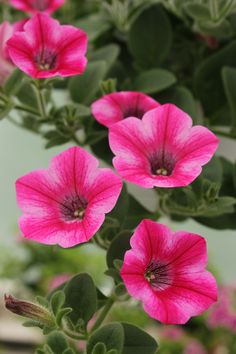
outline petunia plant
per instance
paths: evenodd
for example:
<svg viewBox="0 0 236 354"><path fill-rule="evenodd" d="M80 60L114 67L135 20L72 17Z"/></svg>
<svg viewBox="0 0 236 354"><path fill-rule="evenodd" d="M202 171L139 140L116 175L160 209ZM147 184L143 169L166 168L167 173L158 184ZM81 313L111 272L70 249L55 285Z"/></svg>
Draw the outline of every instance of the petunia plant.
<svg viewBox="0 0 236 354"><path fill-rule="evenodd" d="M89 1L12 0L2 3L2 21L0 28L0 117L43 138L46 148L61 146L61 152L52 158L46 169L39 165L37 170L28 172L16 180L16 199L22 214L19 219L19 230L28 242L43 244L45 251L57 244L64 249L81 247L90 242L103 250L107 266L104 277L110 276L113 285L103 292L95 284L95 280L87 273L68 275L45 296L37 296L35 301L15 298L12 294L5 294L5 305L11 311L28 319L25 325L39 327L47 337L46 343L36 350L36 354L155 354L158 349L157 338L129 321L109 321L109 311L120 303L127 307L136 301L155 324L187 324L190 318L201 315L217 301L217 286L214 274L207 270L208 260L206 240L194 230L183 232L181 224L174 233L168 225L171 220L180 221L190 218L216 229L236 229L236 169L230 158L220 157L216 149L225 141L220 137L236 139L236 111L235 100L236 78L235 1L125 1L121 0ZM143 202L148 188L156 208L150 211ZM93 258L88 256L88 262L93 263ZM62 147L67 142L71 147Z"/></svg>

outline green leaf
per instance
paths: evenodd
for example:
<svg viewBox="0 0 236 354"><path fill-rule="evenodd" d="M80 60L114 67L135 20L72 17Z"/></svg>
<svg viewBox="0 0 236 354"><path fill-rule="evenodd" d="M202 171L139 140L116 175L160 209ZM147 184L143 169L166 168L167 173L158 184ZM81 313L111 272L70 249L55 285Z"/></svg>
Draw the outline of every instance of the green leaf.
<svg viewBox="0 0 236 354"><path fill-rule="evenodd" d="M49 307L49 303L47 299L42 296L36 296L35 300L39 303L37 304L39 304L44 307L47 308Z"/></svg>
<svg viewBox="0 0 236 354"><path fill-rule="evenodd" d="M123 223L125 218L126 218L129 208L129 195L127 191L126 185L124 184L120 195L115 207L109 214L106 215L109 217L118 220L121 226Z"/></svg>
<svg viewBox="0 0 236 354"><path fill-rule="evenodd" d="M72 308L68 307L65 307L61 309L57 312L56 319L56 323L58 327L61 327L62 321L66 315L67 317L67 315L72 312Z"/></svg>
<svg viewBox="0 0 236 354"><path fill-rule="evenodd" d="M202 224L212 228L215 229L221 230L228 229L236 229L236 207L234 207L234 213L223 214L223 215L215 217L199 217L195 218L195 220ZM236 199L236 189L234 185L234 176L233 178L234 169L233 164L229 161L224 158L220 158L220 160L222 164L222 173L223 171L222 185L220 191L220 196L223 197L228 195L229 196L234 196Z"/></svg>
<svg viewBox="0 0 236 354"><path fill-rule="evenodd" d="M109 44L105 46L98 49L94 51L93 50L89 56L88 54L88 59L91 61L105 61L107 66L107 72L108 72L116 61L119 55L120 51L120 47L116 44Z"/></svg>
<svg viewBox="0 0 236 354"><path fill-rule="evenodd" d="M38 109L38 105L36 96L31 84L30 83L28 80L24 80L22 84L16 94L16 95L20 102L31 107L35 108L36 110Z"/></svg>
<svg viewBox="0 0 236 354"><path fill-rule="evenodd" d="M81 273L73 277L65 286L64 290L66 297L65 304L64 306L73 308L73 310L68 316L75 325L79 319L83 319L86 324L91 319L97 308L97 294L95 286L93 280L89 275L85 273Z"/></svg>
<svg viewBox="0 0 236 354"><path fill-rule="evenodd" d="M111 268L107 269L104 273L106 275L112 278L114 278L112 279L116 282L114 283L118 283L118 284L122 282L122 278L121 278L120 274L117 269Z"/></svg>
<svg viewBox="0 0 236 354"><path fill-rule="evenodd" d="M203 170L201 176L211 181L212 182L220 183L221 184L223 176L223 167L220 158L216 156L213 156L213 157L209 163L203 167Z"/></svg>
<svg viewBox="0 0 236 354"><path fill-rule="evenodd" d="M170 23L168 18L163 8L159 5L154 5L143 11L134 22L131 27L129 34L128 42L129 48L131 53L140 65L145 68L152 68L157 67L165 60L169 53L171 47L172 41L172 31Z"/></svg>
<svg viewBox="0 0 236 354"><path fill-rule="evenodd" d="M235 129L236 129L236 68L226 67L225 66L222 70L222 76L225 92L228 102L230 108L231 118L231 127Z"/></svg>
<svg viewBox="0 0 236 354"><path fill-rule="evenodd" d="M15 70L14 70L10 77L7 80L4 85L3 89L6 94L6 95L11 96L15 95L18 91L22 85L23 79L25 75L23 72L17 69Z"/></svg>
<svg viewBox="0 0 236 354"><path fill-rule="evenodd" d="M123 328L125 337L124 342L124 347L122 353L123 354L155 354L158 346L155 340L148 334L142 330L138 327L135 326L128 323L122 323Z"/></svg>
<svg viewBox="0 0 236 354"><path fill-rule="evenodd" d="M131 232L129 231L121 231L117 236L111 243L107 252L107 256L106 258L108 267L113 269L114 265L114 260L118 259L123 261L125 252L129 249L130 249L130 242Z"/></svg>
<svg viewBox="0 0 236 354"><path fill-rule="evenodd" d="M107 65L105 61L96 61L94 62L90 62L87 66L86 70L82 75L78 75L71 78L69 82L69 88L71 97L73 101L87 105L91 103L99 88L100 81L103 80L107 71Z"/></svg>
<svg viewBox="0 0 236 354"><path fill-rule="evenodd" d="M206 34L216 37L220 39L225 39L232 36L233 32L232 27L229 21L227 20L225 20L219 23L206 22L204 21L200 23L199 24L199 28Z"/></svg>
<svg viewBox="0 0 236 354"><path fill-rule="evenodd" d="M206 21L211 19L211 15L209 10L209 6L205 5L206 4L201 4L188 2L188 3L184 5L184 9L188 15L192 18L197 21L204 20Z"/></svg>
<svg viewBox="0 0 236 354"><path fill-rule="evenodd" d="M134 83L134 89L138 91L141 91L145 93L150 94L156 93L166 89L176 83L176 77L170 72L164 69L153 69L141 73L135 80Z"/></svg>
<svg viewBox="0 0 236 354"><path fill-rule="evenodd" d="M170 102L176 105L183 110L192 117L194 121L197 121L198 114L197 111L197 106L194 98L190 90L183 86L178 86L170 90L168 97L168 102Z"/></svg>
<svg viewBox="0 0 236 354"><path fill-rule="evenodd" d="M236 203L236 198L225 196L226 197L221 197L218 199L213 203L209 205L206 212L204 212L204 217L212 217L221 216L222 214L233 213L234 211L234 207L233 207Z"/></svg>
<svg viewBox="0 0 236 354"><path fill-rule="evenodd" d="M104 326L95 331L90 337L87 344L87 354L92 354L93 349L96 345L98 343L104 343L105 346L108 351L112 349L116 349L118 353L119 354L123 353L122 352L123 347L124 343L124 331L122 325L119 323L111 323L109 324Z"/></svg>
<svg viewBox="0 0 236 354"><path fill-rule="evenodd" d="M156 220L158 216L155 212L155 214L147 209L137 200L131 195L129 193L129 208L127 214L126 212L126 217L122 225L122 228L131 230L135 228L140 221L145 218Z"/></svg>
<svg viewBox="0 0 236 354"><path fill-rule="evenodd" d="M65 338L60 332L56 331L50 333L48 337L47 343L53 352L53 353L58 354L63 354L64 351L68 348L68 344Z"/></svg>
<svg viewBox="0 0 236 354"><path fill-rule="evenodd" d="M194 80L194 84L196 93L198 97L203 105L206 115L211 115L215 112L221 109L226 103L226 98L222 81L221 75L222 67L227 66L236 67L236 63L235 59L236 55L236 41L234 41L229 44L207 58L197 69Z"/></svg>
<svg viewBox="0 0 236 354"><path fill-rule="evenodd" d="M110 29L110 23L103 18L100 14L93 14L86 17L84 17L77 22L77 26L84 30L87 34L90 42L95 40L104 33Z"/></svg>
<svg viewBox="0 0 236 354"><path fill-rule="evenodd" d="M73 349L69 348L68 348L62 353L65 354L76 354L76 353Z"/></svg>
<svg viewBox="0 0 236 354"><path fill-rule="evenodd" d="M92 351L92 354L105 354L107 353L105 344L100 342L101 343L97 343L94 347Z"/></svg>
<svg viewBox="0 0 236 354"><path fill-rule="evenodd" d="M57 315L58 312L62 307L65 301L65 296L64 292L59 290L60 291L55 292L51 298L50 303L52 311L55 314L53 315Z"/></svg>
<svg viewBox="0 0 236 354"><path fill-rule="evenodd" d="M76 354L74 350L70 348L68 348L62 353L65 354Z"/></svg>

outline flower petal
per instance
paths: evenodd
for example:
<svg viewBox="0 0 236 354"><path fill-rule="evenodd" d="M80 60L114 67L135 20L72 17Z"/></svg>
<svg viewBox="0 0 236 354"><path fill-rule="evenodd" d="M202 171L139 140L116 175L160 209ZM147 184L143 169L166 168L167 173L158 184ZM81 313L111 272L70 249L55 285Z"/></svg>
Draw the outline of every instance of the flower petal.
<svg viewBox="0 0 236 354"><path fill-rule="evenodd" d="M146 112L159 106L159 103L150 97L140 92L124 91L109 94L99 99L92 104L92 112L95 118L99 123L105 125L103 126L109 127L113 124L119 121L131 116L136 117L141 119Z"/></svg>

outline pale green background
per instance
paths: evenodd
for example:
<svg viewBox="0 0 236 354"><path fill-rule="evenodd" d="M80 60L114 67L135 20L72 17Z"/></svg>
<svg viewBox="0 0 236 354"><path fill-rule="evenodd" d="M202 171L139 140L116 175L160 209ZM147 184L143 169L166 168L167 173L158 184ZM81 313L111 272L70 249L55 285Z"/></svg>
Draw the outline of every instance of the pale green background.
<svg viewBox="0 0 236 354"><path fill-rule="evenodd" d="M17 227L16 229L17 218L20 214L16 204L14 183L17 178L34 169L46 167L50 158L57 153L65 149L68 145L61 146L47 150L44 149L42 138L13 126L10 122L4 120L0 122L0 160L1 164L0 187L0 244L7 244L12 245L14 238L17 238ZM192 221L188 222L170 226L176 229L179 228L198 233L207 238L209 252L213 263L217 268L225 281L232 281L236 280L235 270L236 268L236 259L235 255L236 247L236 231L217 231L203 227L203 226ZM235 142L228 140L222 140L219 153L224 155L233 160L236 156ZM151 191L138 188L134 192L150 206L153 207L154 199ZM131 190L135 189L132 185Z"/></svg>

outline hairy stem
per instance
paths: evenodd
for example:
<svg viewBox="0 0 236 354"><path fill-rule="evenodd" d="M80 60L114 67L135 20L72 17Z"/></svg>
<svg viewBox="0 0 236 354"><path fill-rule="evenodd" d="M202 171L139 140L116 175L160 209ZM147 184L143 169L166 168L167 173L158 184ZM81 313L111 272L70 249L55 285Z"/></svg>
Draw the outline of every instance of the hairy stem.
<svg viewBox="0 0 236 354"><path fill-rule="evenodd" d="M106 317L108 313L113 305L115 301L114 297L112 295L107 301L104 307L96 321L91 330L91 332L95 331L98 327L99 328L102 323Z"/></svg>

